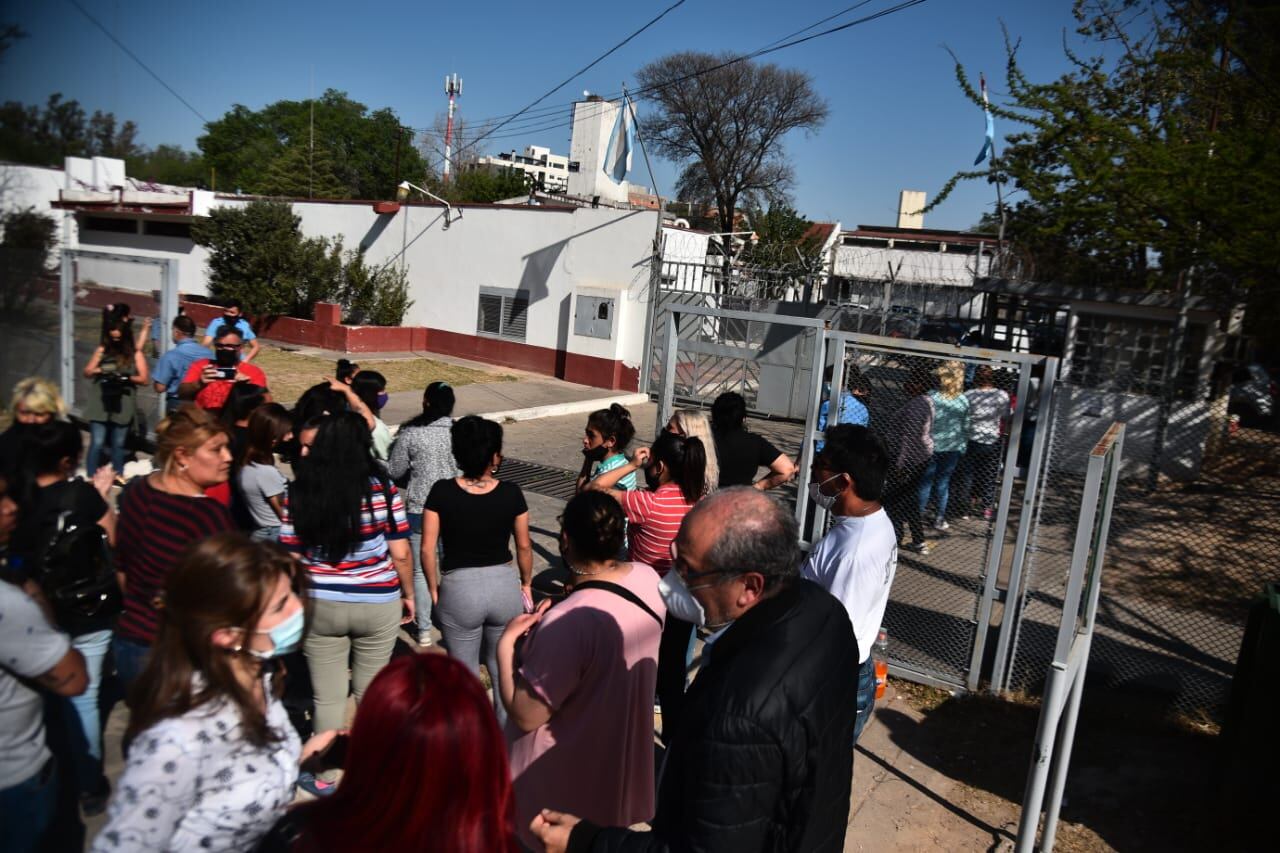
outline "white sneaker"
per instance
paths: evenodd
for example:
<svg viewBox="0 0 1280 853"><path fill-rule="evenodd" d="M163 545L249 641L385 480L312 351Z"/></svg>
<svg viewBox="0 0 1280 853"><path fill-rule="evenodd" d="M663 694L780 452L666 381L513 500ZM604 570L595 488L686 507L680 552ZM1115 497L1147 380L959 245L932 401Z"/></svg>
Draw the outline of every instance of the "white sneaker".
<svg viewBox="0 0 1280 853"><path fill-rule="evenodd" d="M938 518L933 525L934 529L941 531L949 530L950 524L943 518Z"/></svg>

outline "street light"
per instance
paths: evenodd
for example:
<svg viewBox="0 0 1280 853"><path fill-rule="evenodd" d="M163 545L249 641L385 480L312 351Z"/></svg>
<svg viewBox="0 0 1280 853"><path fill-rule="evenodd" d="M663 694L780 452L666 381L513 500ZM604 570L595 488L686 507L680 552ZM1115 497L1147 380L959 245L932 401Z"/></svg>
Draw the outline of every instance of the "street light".
<svg viewBox="0 0 1280 853"><path fill-rule="evenodd" d="M452 216L454 212L449 202L442 198L419 186L413 184L406 180L401 182L397 188L397 200L402 202L407 199L411 191L416 191L429 198L445 205L444 221L444 229L448 229L452 222ZM456 214L458 219L462 219L462 213L460 209Z"/></svg>

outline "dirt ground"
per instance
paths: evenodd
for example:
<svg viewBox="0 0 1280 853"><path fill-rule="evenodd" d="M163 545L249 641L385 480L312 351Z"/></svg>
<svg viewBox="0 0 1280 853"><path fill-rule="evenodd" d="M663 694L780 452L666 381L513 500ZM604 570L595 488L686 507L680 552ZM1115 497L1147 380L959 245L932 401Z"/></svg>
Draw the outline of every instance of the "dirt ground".
<svg viewBox="0 0 1280 853"><path fill-rule="evenodd" d="M1016 698L1009 702L983 696L958 696L896 679L891 680L892 699L878 706L875 721L895 753L869 727L855 757L855 794L846 849L1010 849L1016 833L1039 711L1038 703ZM1219 739L1213 729L1159 716L1157 712L1117 692L1086 689L1055 849L1068 852L1108 850L1246 850L1267 848L1252 845L1243 826L1226 821L1218 789ZM892 817L892 840L874 830ZM868 780L862 775L873 765L870 791L858 798Z"/></svg>

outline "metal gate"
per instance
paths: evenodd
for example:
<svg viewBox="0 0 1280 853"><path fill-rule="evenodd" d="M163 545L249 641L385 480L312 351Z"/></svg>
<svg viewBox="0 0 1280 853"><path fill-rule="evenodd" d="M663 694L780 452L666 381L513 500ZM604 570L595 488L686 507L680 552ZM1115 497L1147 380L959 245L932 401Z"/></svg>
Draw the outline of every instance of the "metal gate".
<svg viewBox="0 0 1280 853"><path fill-rule="evenodd" d="M825 319L711 307L704 304L667 303L657 316L655 372L661 425L678 403L706 406L723 391L739 391L755 412L795 421L794 446L783 448L798 458L793 507L806 541L826 532L826 512L809 506L808 485L813 454L825 428L851 418L865 421L886 443L896 464L885 505L910 543L924 542L922 550L900 549L897 573L884 622L890 637L890 670L905 678L954 689L976 690L983 672L993 617L997 617L995 670L1003 673L1015 626L1002 618L1006 592L1016 601L1042 477L1046 430L1036 430L1039 412L1048 411L1058 367L1056 358L830 330ZM925 392L943 378L961 388L987 388L1006 401L986 445L971 448L966 431L958 448L937 453L912 446L905 428L913 410L935 406Z"/></svg>

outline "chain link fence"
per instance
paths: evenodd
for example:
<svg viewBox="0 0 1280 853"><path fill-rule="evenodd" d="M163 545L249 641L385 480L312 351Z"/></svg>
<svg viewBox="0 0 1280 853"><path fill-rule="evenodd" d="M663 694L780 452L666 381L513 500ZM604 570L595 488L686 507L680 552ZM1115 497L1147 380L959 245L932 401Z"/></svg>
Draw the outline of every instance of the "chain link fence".
<svg viewBox="0 0 1280 853"><path fill-rule="evenodd" d="M1114 419L1127 423L1125 456L1117 488L1090 671L1105 688L1132 689L1177 712L1220 720L1240 646L1247 609L1266 582L1276 580L1280 558L1280 437L1274 431L1274 415L1241 423L1230 415L1230 376L1188 357L1178 368L1161 350L1174 331L1145 321L1117 331L1107 340L1110 356L1104 361L1096 328L1076 329L1073 357L1041 427L1050 431L1048 456L1023 590L1016 610L1020 616L1007 687L1038 692L1052 650L1053 632L1063 595L1070 553L1069 535L1079 506L1084 473L1077 462ZM1203 344L1192 337L1186 351L1201 353Z"/></svg>

